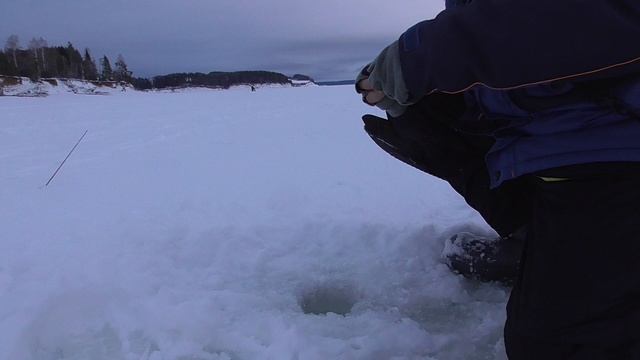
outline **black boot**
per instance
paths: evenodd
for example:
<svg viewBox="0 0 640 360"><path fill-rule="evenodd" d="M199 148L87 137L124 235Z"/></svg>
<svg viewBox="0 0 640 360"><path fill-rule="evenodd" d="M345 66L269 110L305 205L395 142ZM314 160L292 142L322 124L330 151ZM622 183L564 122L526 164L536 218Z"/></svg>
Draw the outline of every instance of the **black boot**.
<svg viewBox="0 0 640 360"><path fill-rule="evenodd" d="M509 236L494 238L480 236L470 233L459 233L453 236L446 241L442 256L446 263L453 272L460 274L470 279L486 282L500 282L506 285L512 285L517 278L519 265L524 243L524 228Z"/></svg>

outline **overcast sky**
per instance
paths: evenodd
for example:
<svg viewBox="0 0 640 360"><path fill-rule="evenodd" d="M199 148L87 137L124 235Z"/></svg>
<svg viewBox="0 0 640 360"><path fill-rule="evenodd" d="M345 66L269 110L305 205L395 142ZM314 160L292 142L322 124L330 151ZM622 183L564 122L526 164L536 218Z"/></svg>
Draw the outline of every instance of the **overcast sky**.
<svg viewBox="0 0 640 360"><path fill-rule="evenodd" d="M52 45L62 45L69 41L81 50L88 46L95 58L106 54L113 62L118 54L122 53L135 76L151 76L174 72L193 71L207 72L216 70L225 71L254 69L279 71L289 75L296 73L308 74L319 80L340 80L353 78L359 67L374 57L388 43L396 39L406 29L413 24L436 15L444 6L444 0L192 0L0 0L0 40L3 45L9 35L17 33L24 48L32 37L43 37Z"/></svg>

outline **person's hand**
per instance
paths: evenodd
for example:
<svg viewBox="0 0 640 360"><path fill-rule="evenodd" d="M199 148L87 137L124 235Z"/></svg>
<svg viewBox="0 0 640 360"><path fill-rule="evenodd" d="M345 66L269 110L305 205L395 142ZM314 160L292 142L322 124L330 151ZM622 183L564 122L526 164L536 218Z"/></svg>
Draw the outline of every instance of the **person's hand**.
<svg viewBox="0 0 640 360"><path fill-rule="evenodd" d="M356 78L355 90L362 96L362 100L367 104L371 106L375 106L385 111L389 115L393 117L397 117L402 115L407 107L389 94L396 90L395 85L384 87L387 82L391 84L397 84L395 77L399 77L402 82L401 75L391 71L395 75L391 78L382 70L386 69L382 60L386 57L382 55L389 53L388 48L373 62L367 65L362 69ZM376 71L376 63L382 63L381 70ZM395 50L390 52L395 54Z"/></svg>
<svg viewBox="0 0 640 360"><path fill-rule="evenodd" d="M357 86L360 91L362 95L363 101L369 105L374 106L380 102L385 98L385 94L381 91L374 89L368 77L358 82Z"/></svg>

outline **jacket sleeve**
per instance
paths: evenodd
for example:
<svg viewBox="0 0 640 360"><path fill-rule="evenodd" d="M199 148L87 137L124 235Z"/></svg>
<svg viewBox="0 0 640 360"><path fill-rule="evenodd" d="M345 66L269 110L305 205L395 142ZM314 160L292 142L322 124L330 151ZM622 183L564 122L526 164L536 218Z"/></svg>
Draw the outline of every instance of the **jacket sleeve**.
<svg viewBox="0 0 640 360"><path fill-rule="evenodd" d="M632 73L640 73L640 45L636 43L640 37L640 2L632 0L476 0L466 6L449 9L442 12L434 19L418 23L400 36L399 47L402 75L412 101L434 92L455 93L462 92L476 85L482 85L497 89L509 89L536 84L579 77L624 75Z"/></svg>

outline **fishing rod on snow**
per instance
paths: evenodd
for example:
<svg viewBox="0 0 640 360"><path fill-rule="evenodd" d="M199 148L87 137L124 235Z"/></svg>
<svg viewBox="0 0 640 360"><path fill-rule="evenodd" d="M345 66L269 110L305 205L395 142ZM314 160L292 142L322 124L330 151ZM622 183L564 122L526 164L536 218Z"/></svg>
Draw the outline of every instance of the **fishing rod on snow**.
<svg viewBox="0 0 640 360"><path fill-rule="evenodd" d="M86 135L88 132L88 130L86 130L77 142L73 147L65 158L61 163L47 182L43 187L47 187L55 177L59 171L75 150Z"/></svg>

